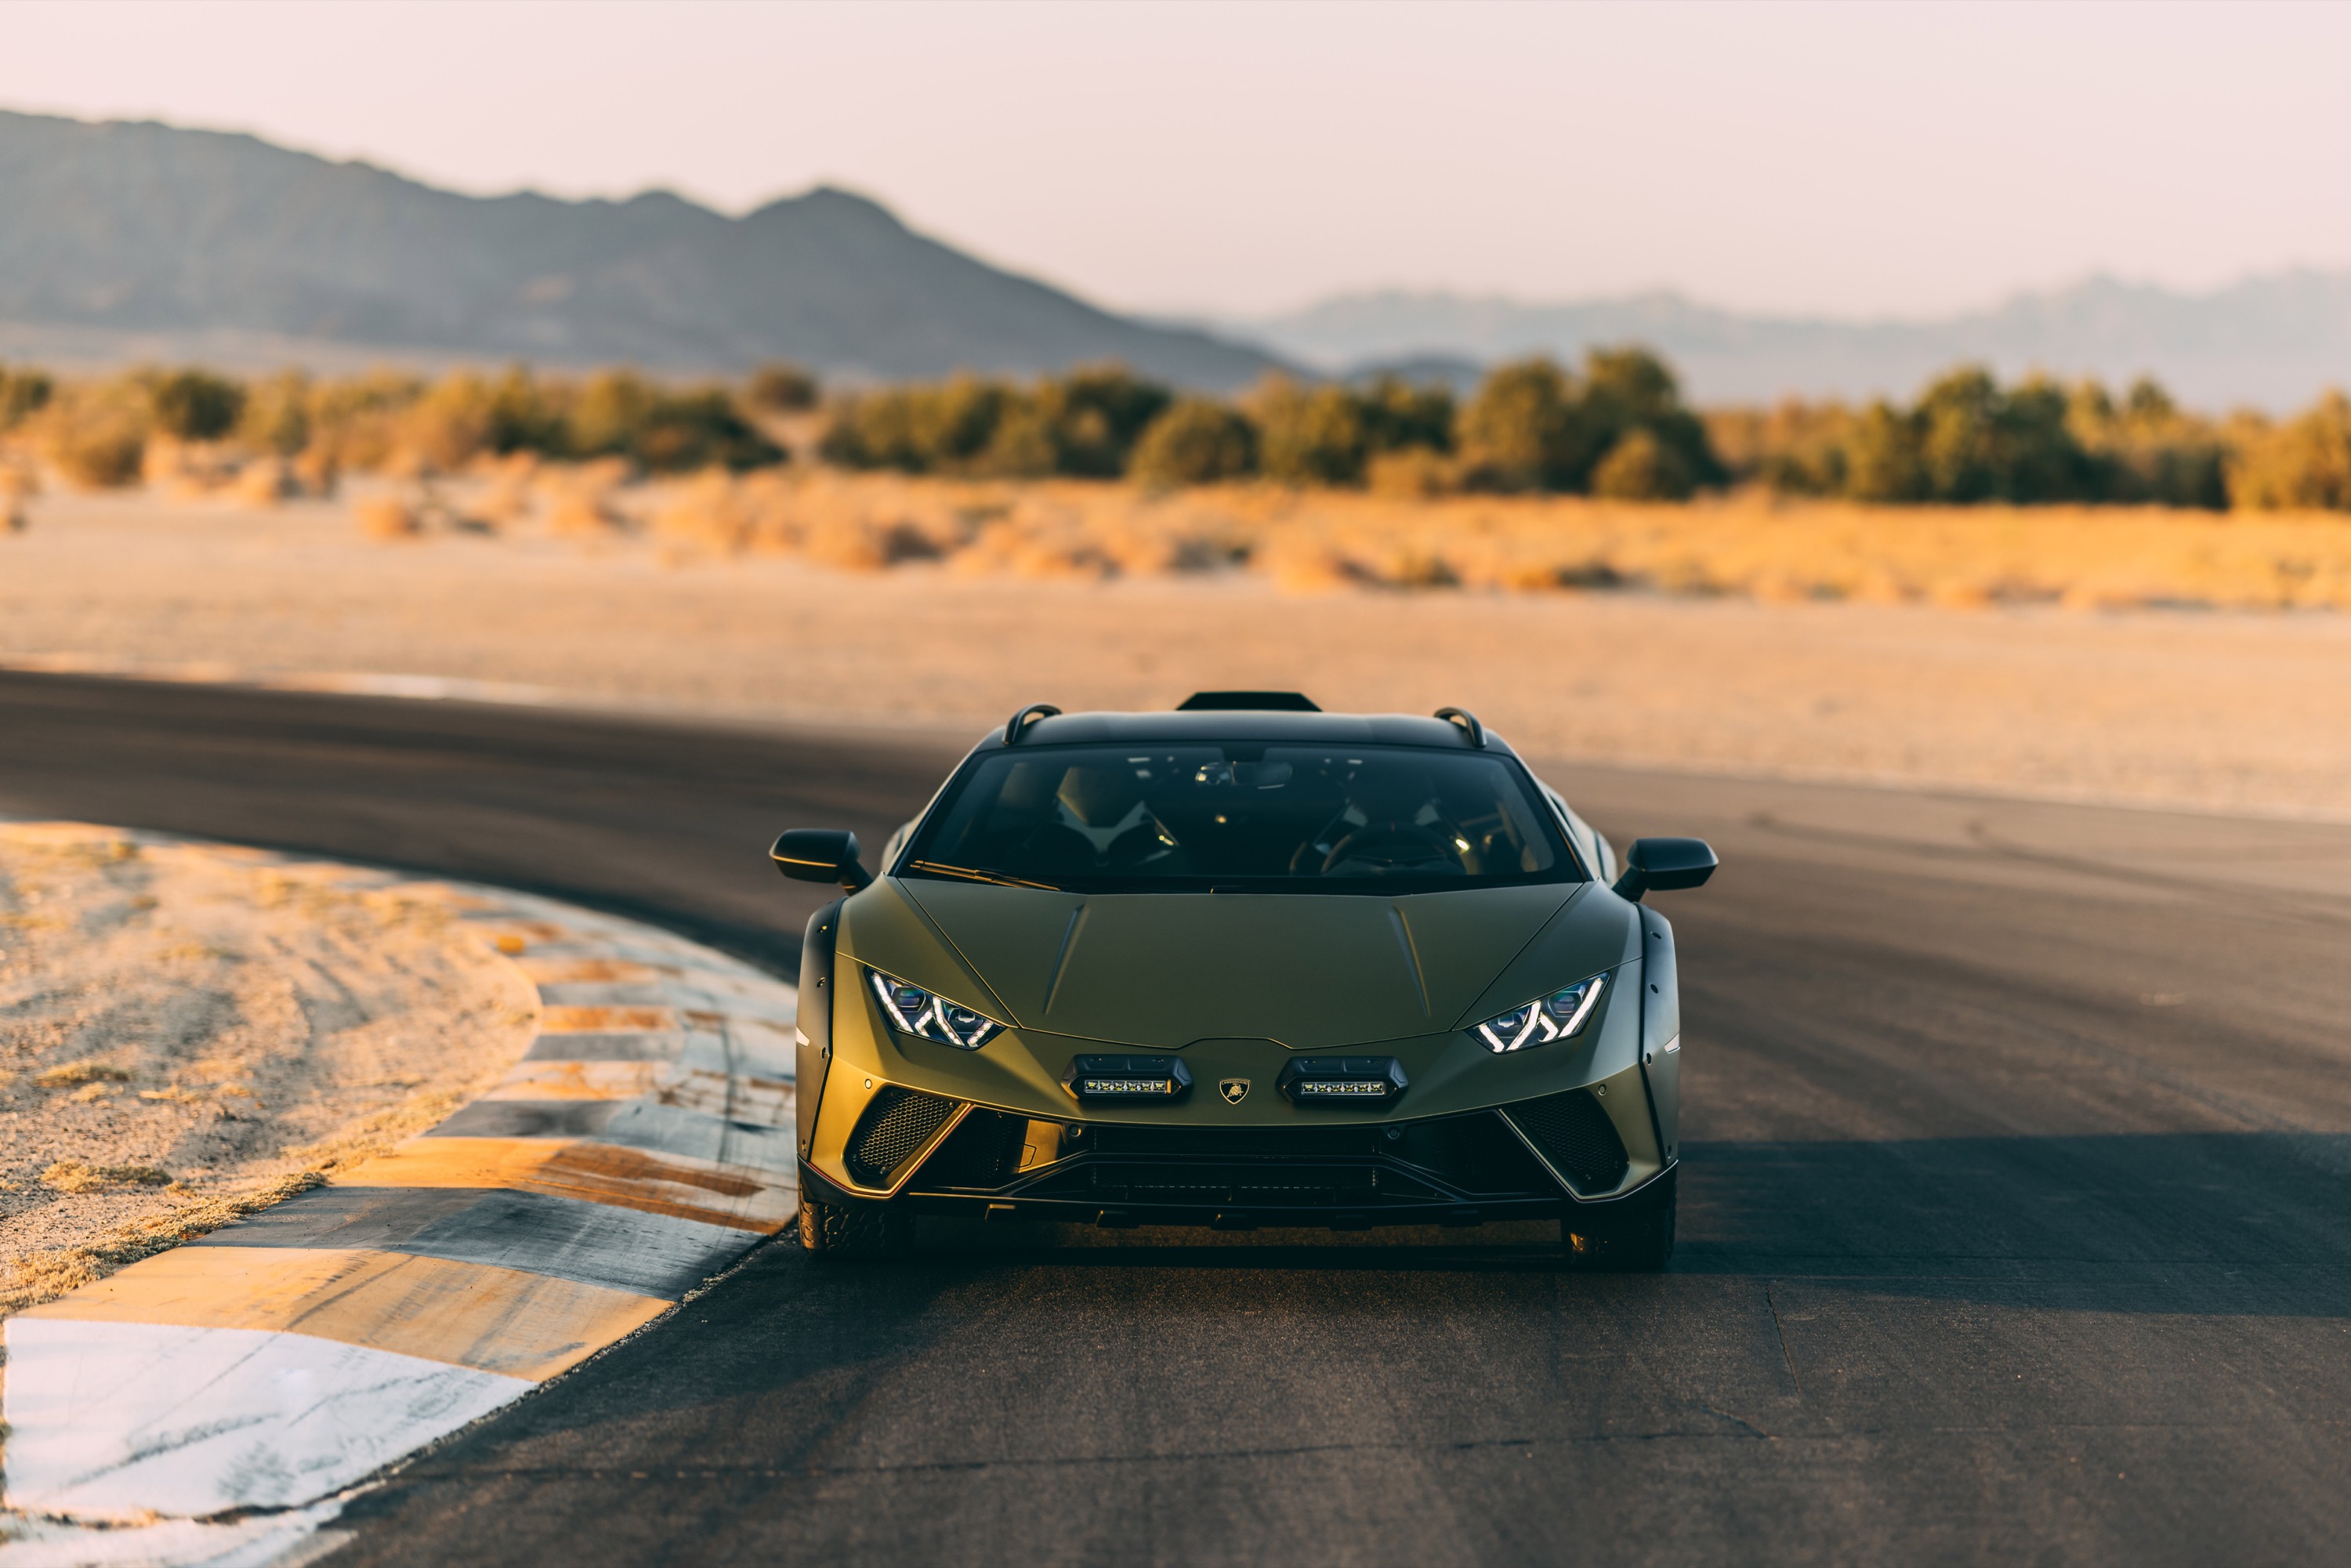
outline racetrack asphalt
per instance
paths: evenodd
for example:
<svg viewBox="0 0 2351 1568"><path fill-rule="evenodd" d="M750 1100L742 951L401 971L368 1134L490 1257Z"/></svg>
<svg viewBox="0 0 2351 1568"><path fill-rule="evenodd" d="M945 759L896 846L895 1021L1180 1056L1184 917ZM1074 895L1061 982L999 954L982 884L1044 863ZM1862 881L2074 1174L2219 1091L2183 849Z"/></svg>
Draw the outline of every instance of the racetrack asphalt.
<svg viewBox="0 0 2351 1568"><path fill-rule="evenodd" d="M381 1563L2305 1563L2342 1558L2351 1511L2351 828L1562 766L1543 772L1621 845L1644 831L1706 835L1725 861L1708 889L1657 898L1679 934L1686 1032L1681 1249L1665 1277L1574 1277L1510 1248L1199 1245L946 1251L893 1264L825 1267L779 1240L682 1312L409 1466L352 1507L334 1568ZM74 817L499 881L652 920L785 971L820 892L775 879L763 850L784 825L852 825L871 848L928 795L960 746L871 730L713 728L544 711L0 674L0 813Z"/></svg>

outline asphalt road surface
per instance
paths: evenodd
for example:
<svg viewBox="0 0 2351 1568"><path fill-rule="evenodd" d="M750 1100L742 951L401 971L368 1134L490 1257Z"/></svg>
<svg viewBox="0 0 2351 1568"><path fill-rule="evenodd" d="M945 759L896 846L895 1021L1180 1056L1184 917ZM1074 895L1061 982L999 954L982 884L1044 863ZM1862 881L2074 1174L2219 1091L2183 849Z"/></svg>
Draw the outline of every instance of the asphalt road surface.
<svg viewBox="0 0 2351 1568"><path fill-rule="evenodd" d="M334 1568L381 1563L2313 1563L2351 1556L2351 829L1566 768L1547 773L1620 843L1646 831L1707 835L1724 855L1711 887L1658 899L1680 934L1687 1035L1681 1250L1665 1277L1573 1277L1511 1249L1196 1245L935 1254L885 1266L820 1267L780 1240L671 1319L419 1459L354 1506ZM781 967L810 901L763 864L780 826L851 824L872 843L924 800L956 747L847 732L700 729L514 710L0 674L0 813L68 815L492 879L632 914Z"/></svg>

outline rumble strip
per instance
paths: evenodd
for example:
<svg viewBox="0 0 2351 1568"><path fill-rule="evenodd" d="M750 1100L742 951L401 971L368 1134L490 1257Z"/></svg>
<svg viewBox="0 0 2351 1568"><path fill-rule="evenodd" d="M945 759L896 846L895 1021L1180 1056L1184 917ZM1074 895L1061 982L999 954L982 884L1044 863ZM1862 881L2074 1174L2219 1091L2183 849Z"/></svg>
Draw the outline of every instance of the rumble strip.
<svg viewBox="0 0 2351 1568"><path fill-rule="evenodd" d="M465 922L525 971L542 1002L535 1042L498 1085L431 1131L309 1191L5 1322L6 1505L55 1521L193 1520L244 1511L299 1510L284 1521L302 1534L332 1512L317 1505L402 1456L510 1402L656 1318L794 1215L793 988L722 955L646 926L526 895L471 885L435 884ZM45 1562L72 1527L27 1520L0 1563ZM120 1548L165 1527L100 1531ZM219 1547L263 1521L217 1524ZM227 1560L183 1554L156 1539L160 1561Z"/></svg>

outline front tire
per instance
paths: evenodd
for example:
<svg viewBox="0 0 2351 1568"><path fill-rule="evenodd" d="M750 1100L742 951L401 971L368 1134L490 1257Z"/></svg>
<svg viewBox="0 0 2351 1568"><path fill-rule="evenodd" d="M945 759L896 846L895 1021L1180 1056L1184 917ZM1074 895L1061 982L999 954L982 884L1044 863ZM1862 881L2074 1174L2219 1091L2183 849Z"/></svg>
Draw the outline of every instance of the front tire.
<svg viewBox="0 0 2351 1568"><path fill-rule="evenodd" d="M1675 1246L1678 1169L1677 1166L1632 1196L1611 1204L1570 1212L1561 1222L1568 1268L1580 1272L1658 1272L1667 1268Z"/></svg>
<svg viewBox="0 0 2351 1568"><path fill-rule="evenodd" d="M904 1217L878 1203L833 1203L802 1200L798 1216L799 1237L803 1249L813 1256L828 1260L892 1257L906 1249L907 1233Z"/></svg>

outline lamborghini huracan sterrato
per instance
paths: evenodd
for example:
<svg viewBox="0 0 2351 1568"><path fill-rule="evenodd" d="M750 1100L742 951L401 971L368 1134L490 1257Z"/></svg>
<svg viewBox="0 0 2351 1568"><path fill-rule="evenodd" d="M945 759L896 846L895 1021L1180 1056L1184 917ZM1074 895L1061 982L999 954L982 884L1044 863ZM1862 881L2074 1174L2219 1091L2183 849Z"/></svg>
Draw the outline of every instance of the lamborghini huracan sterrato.
<svg viewBox="0 0 2351 1568"><path fill-rule="evenodd" d="M771 852L783 874L844 889L808 926L801 966L797 1088L801 1244L815 1254L886 1253L904 1244L914 1215L1088 1224L1359 1228L1555 1219L1574 1267L1662 1269L1674 1245L1680 1033L1673 932L1643 894L1702 884L1718 862L1700 840L1642 839L1624 859L1473 715L1449 707L1430 717L1327 714L1296 693L1201 693L1172 713L1069 713L1032 705L969 753L919 817L893 833L869 873L852 833L819 828L784 832Z"/></svg>

